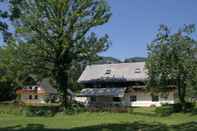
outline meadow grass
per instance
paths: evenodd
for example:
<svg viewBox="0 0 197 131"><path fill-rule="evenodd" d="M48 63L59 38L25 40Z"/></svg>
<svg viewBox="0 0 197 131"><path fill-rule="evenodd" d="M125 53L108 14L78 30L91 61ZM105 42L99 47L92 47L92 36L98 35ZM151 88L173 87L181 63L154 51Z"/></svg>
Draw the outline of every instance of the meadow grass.
<svg viewBox="0 0 197 131"><path fill-rule="evenodd" d="M18 114L0 113L0 131L24 131L28 130L39 131L57 131L55 130L65 131L69 130L74 131L90 131L94 130L99 131L109 131L113 130L118 131L122 131L126 130L131 131L158 131L156 130L167 131L196 131L197 129L197 115L193 115L189 113L177 113L167 117L161 117L157 116L154 112L154 108L134 108L132 113L121 113L99 112L86 112L73 115L58 114L53 117L28 117ZM18 110L14 105L12 110ZM0 112L3 108L0 105ZM5 106L4 109L5 111Z"/></svg>

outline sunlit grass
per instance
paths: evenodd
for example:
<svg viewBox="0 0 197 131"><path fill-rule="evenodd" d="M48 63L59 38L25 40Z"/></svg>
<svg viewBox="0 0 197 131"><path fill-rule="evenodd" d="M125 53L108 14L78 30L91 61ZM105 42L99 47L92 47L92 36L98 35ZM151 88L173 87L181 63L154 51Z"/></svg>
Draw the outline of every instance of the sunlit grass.
<svg viewBox="0 0 197 131"><path fill-rule="evenodd" d="M159 126L165 125L166 126L178 125L182 125L185 123L197 122L197 115L193 115L189 113L177 113L167 117L161 117L157 116L154 112L154 108L134 108L132 113L121 113L99 112L86 112L73 115L66 115L62 113L55 115L57 116L51 117L27 117L19 114L15 115L14 113L8 114L10 113L0 113L0 130L9 128L10 129L24 129L24 131L27 127L29 129L34 128L30 126L35 126L39 129L43 128L50 129L66 129L85 128L84 131L87 130L91 130L86 128L84 127L92 127L97 128L97 126L102 125L119 125L119 129L125 128L124 127L125 123L129 128L134 128L133 126L137 123L141 124L145 123L148 124L147 126L157 123L159 123L158 127ZM16 107L12 106L8 106L7 109L12 108L13 112L18 110ZM0 111L3 109L5 112L6 108L1 106ZM115 126L110 126L109 129L113 128ZM135 123L134 125L132 124ZM21 131L23 130L18 130Z"/></svg>

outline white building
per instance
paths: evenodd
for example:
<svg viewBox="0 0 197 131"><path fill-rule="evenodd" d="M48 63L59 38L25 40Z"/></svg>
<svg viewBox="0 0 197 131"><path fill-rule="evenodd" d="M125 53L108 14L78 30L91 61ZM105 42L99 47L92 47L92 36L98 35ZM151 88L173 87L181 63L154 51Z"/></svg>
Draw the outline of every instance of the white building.
<svg viewBox="0 0 197 131"><path fill-rule="evenodd" d="M17 89L16 92L18 96L20 102L29 105L35 105L46 104L57 103L61 100L59 100L59 96L57 91L51 84L49 80L50 79L44 79L40 81L37 81L30 77L28 77L28 82L25 83L32 83L32 85L30 84L22 88Z"/></svg>
<svg viewBox="0 0 197 131"><path fill-rule="evenodd" d="M103 106L127 106L142 107L159 106L164 103L174 104L174 100L175 88L173 87L169 87L168 91L164 92L148 92L145 86L145 82L148 77L146 73L145 66L145 62L138 62L136 63L127 63L113 64L93 65L87 66L81 75L78 81L79 83L84 84L87 88L81 90L80 95L74 99L88 106L94 106L98 107Z"/></svg>

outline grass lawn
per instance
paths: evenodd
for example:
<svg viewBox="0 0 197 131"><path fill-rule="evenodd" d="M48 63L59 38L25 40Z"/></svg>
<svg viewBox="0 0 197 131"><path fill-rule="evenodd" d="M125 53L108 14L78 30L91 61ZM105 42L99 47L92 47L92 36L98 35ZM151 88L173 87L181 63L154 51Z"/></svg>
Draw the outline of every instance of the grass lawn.
<svg viewBox="0 0 197 131"><path fill-rule="evenodd" d="M109 113L105 112L101 113L90 113L88 112L75 115L63 115L59 114L53 117L27 117L19 115L13 115L1 113L0 116L0 131L57 131L113 131L169 131L197 131L197 115L193 115L188 113L186 114L180 113L174 114L168 117L159 117L154 114L153 108L135 108L133 113L129 114L130 113Z"/></svg>

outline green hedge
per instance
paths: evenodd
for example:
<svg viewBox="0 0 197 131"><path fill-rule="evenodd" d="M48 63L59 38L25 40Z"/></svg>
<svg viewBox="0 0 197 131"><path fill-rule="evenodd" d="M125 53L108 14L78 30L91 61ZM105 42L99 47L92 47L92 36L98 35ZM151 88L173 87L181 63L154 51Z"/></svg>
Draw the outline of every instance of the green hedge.
<svg viewBox="0 0 197 131"><path fill-rule="evenodd" d="M27 107L23 107L22 114L26 116L32 117L33 116L47 116L51 117L49 116L54 116L56 113L60 111L60 107L58 106L25 106Z"/></svg>
<svg viewBox="0 0 197 131"><path fill-rule="evenodd" d="M86 112L88 110L84 107L85 106L78 103L71 103L73 104L69 105L69 107L64 110L64 113L70 115L79 113L84 112Z"/></svg>
<svg viewBox="0 0 197 131"><path fill-rule="evenodd" d="M168 116L172 114L173 112L173 107L171 106L160 106L162 107L157 107L155 110L156 114L160 116Z"/></svg>
<svg viewBox="0 0 197 131"><path fill-rule="evenodd" d="M133 109L132 108L122 107L89 107L88 110L90 112L106 112L121 113L132 113L133 111Z"/></svg>
<svg viewBox="0 0 197 131"><path fill-rule="evenodd" d="M185 112L195 112L196 108L195 110L195 104L193 103L186 103L183 105L179 103L175 103L177 104L165 104L160 107L157 107L155 110L156 114L158 114L160 116L168 116L172 114L172 113Z"/></svg>
<svg viewBox="0 0 197 131"><path fill-rule="evenodd" d="M17 115L22 115L31 117L36 116L53 116L57 114L57 113L72 114L76 114L78 113L87 111L87 110L83 105L76 103L74 103L70 105L65 109L64 107L60 106L29 106L14 104L0 104L0 114L4 114Z"/></svg>

